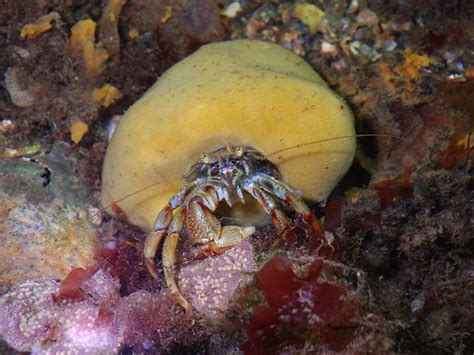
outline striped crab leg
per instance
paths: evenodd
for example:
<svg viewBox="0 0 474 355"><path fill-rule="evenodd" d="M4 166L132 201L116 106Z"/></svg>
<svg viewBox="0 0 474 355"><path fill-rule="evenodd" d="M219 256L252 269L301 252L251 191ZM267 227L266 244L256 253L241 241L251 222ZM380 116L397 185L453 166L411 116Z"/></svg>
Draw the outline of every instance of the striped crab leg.
<svg viewBox="0 0 474 355"><path fill-rule="evenodd" d="M173 217L173 211L181 205L182 205L186 197L192 189L194 189L198 183L198 181L194 181L183 188L171 198L169 202L162 209L155 220L153 230L147 234L144 245L144 252L143 250L145 264L150 274L156 279L158 276L154 259L158 248L161 241L165 235Z"/></svg>
<svg viewBox="0 0 474 355"><path fill-rule="evenodd" d="M311 227L313 233L319 238L323 238L323 232L318 220L314 214L299 195L301 195L287 184L269 175L262 173L256 173L251 178L246 180L244 184L244 189L246 190L254 196L258 196L258 188L277 197L279 199L288 202L297 214L302 216L302 217ZM278 219L284 214L278 209L273 208L271 211L272 215L276 215ZM265 205L265 200L263 200L263 204Z"/></svg>

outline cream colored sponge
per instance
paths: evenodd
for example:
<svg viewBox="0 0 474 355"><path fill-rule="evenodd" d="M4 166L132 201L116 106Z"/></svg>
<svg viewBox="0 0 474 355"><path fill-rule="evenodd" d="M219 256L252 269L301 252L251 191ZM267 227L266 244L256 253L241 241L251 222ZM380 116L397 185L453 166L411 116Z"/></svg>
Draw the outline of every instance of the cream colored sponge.
<svg viewBox="0 0 474 355"><path fill-rule="evenodd" d="M334 93L314 70L300 58L280 45L257 41L237 40L206 45L168 70L125 114L112 138L106 153L103 170L102 204L109 209L113 203L115 212L120 208L128 221L147 231L151 229L156 216L172 196L186 184L184 176L192 165L199 161L201 153L215 150L227 144L249 146L261 151L279 169L285 182L302 191L306 199L320 201L325 199L351 165L355 150L355 133L352 113L342 99ZM311 142L319 142L272 155L273 152ZM347 137L324 142L319 141L334 137Z"/></svg>

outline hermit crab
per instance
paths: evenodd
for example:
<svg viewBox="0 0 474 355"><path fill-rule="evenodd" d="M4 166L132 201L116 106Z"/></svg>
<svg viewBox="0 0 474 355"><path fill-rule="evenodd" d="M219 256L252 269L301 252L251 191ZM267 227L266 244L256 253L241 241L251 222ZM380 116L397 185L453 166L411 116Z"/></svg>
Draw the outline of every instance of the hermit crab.
<svg viewBox="0 0 474 355"><path fill-rule="evenodd" d="M186 225L189 236L195 245L209 253L234 246L254 232L252 213L245 213L245 207L256 200L263 211L270 215L277 229L281 231L291 223L282 206L288 206L309 223L315 233L321 233L317 220L302 198L323 202L351 164L355 149L355 137L353 117L345 102L337 96L308 64L288 50L278 45L259 41L237 40L206 45L168 70L124 115L107 149L103 171L102 203L112 214L118 210L131 222L148 233L144 253L145 262L151 273L156 276L155 257L159 244L163 240L162 264L168 288L182 306L188 310L191 306L181 294L175 280L176 252L182 229ZM222 226L213 211L221 204L240 206L239 225Z"/></svg>

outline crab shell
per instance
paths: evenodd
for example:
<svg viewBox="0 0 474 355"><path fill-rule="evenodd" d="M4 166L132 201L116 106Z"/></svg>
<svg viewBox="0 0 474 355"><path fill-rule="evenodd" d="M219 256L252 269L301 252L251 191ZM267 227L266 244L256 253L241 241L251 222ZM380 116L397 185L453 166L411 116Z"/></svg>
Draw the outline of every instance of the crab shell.
<svg viewBox="0 0 474 355"><path fill-rule="evenodd" d="M331 90L319 75L303 60L282 46L261 41L237 40L206 45L168 70L124 115L107 149L103 169L102 206L107 207L116 202L128 221L147 231L151 230L157 214L174 194L186 184L184 176L192 165L199 161L201 153L213 151L228 144L250 146L267 155L282 149L334 137L350 137L308 145L272 155L268 158L281 172L282 180L301 191L307 200L323 201L350 167L355 151L355 136L353 116L345 102Z"/></svg>

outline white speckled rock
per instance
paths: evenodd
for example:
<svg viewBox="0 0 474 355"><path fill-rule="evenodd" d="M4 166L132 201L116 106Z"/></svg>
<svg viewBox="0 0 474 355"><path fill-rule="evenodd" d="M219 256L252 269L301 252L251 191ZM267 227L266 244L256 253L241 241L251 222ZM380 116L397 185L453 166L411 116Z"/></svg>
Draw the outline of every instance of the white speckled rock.
<svg viewBox="0 0 474 355"><path fill-rule="evenodd" d="M257 270L252 244L248 241L243 241L242 243L221 255L214 257L210 257L195 264L181 268L178 278L179 286L182 291L184 296L189 300L195 310L210 319L218 320L222 320L229 305L237 290L253 279L252 276Z"/></svg>

